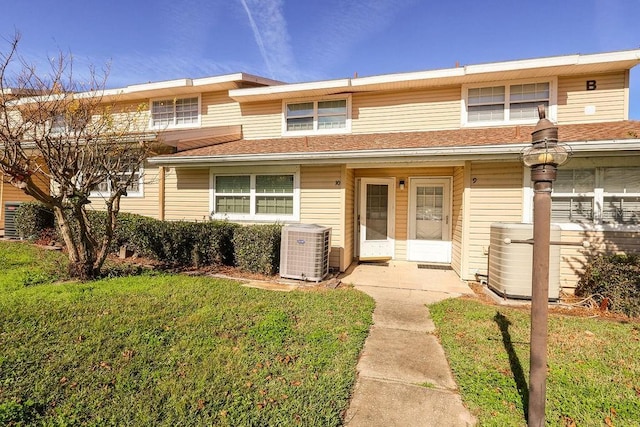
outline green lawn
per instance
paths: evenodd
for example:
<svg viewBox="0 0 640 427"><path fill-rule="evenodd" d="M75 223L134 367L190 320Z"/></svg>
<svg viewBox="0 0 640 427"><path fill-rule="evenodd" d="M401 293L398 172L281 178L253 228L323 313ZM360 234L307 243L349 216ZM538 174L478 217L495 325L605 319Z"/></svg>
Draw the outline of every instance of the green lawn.
<svg viewBox="0 0 640 427"><path fill-rule="evenodd" d="M549 337L546 417L548 426L640 426L640 323L622 323L609 320L549 315ZM442 302L429 307L464 401L480 421L480 426L526 426L524 414L529 370L529 334L530 328L529 311L491 306L470 299L456 299Z"/></svg>
<svg viewBox="0 0 640 427"><path fill-rule="evenodd" d="M39 251L28 245L0 241L0 424L81 425L210 425L253 426L276 425L328 426L341 424L341 413L346 407L355 376L357 358L371 323L372 299L355 290L274 292L242 287L231 281L173 275L153 275L119 278L86 283L52 283L64 262L60 254Z"/></svg>

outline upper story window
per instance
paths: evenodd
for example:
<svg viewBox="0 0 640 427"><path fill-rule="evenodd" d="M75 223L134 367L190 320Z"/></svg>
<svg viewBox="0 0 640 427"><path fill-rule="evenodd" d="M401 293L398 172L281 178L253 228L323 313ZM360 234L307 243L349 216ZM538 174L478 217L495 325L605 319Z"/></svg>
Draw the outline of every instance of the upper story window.
<svg viewBox="0 0 640 427"><path fill-rule="evenodd" d="M497 125L515 123L535 123L538 119L537 106L544 105L547 109L549 118L555 119L555 99L553 99L555 81L539 81L537 82L516 82L512 84L479 86L474 87L470 86L463 86L463 98L464 104L462 121L463 125L475 126L480 125Z"/></svg>
<svg viewBox="0 0 640 427"><path fill-rule="evenodd" d="M174 98L154 100L151 101L151 128L157 128L186 127L198 126L200 122L200 100L199 96L185 98Z"/></svg>
<svg viewBox="0 0 640 427"><path fill-rule="evenodd" d="M601 168L567 169L560 169L553 187L552 200L552 222L570 222L604 224L640 224L640 167L603 167Z"/></svg>
<svg viewBox="0 0 640 427"><path fill-rule="evenodd" d="M338 133L350 131L350 98L336 98L316 101L292 102L284 104L284 114L283 133Z"/></svg>

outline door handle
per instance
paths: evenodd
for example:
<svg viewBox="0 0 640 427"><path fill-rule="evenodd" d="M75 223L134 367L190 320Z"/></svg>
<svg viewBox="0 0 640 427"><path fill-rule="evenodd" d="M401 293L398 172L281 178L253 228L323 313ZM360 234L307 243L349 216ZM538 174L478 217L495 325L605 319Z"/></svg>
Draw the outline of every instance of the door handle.
<svg viewBox="0 0 640 427"><path fill-rule="evenodd" d="M450 216L446 215L445 220L446 225L450 224L449 223L449 217Z"/></svg>

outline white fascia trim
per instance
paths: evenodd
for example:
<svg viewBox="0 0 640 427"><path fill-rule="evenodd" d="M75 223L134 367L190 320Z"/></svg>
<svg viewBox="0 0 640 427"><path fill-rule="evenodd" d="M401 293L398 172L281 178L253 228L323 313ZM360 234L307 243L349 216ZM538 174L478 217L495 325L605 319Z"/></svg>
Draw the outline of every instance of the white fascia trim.
<svg viewBox="0 0 640 427"><path fill-rule="evenodd" d="M357 88L361 86L446 78L456 78L480 74L493 73L565 66L626 61L640 61L640 49L632 50L582 55L582 54L499 62L464 66L460 67L444 69L382 75L305 83L289 84L279 87L272 87L241 89L236 89L229 92L230 97L240 101L244 98L249 99L254 96L274 95L302 91L310 91L316 89L322 89Z"/></svg>
<svg viewBox="0 0 640 427"><path fill-rule="evenodd" d="M219 162L275 162L294 161L300 164L313 163L324 160L368 160L378 158L383 159L425 157L431 156L473 160L475 156L494 156L499 159L508 156L518 155L526 147L530 147L529 143L521 143L519 144L509 144L463 147L447 147L406 149L360 150L320 152L280 153L227 155L204 156L154 157L148 159L149 164L164 165L202 165ZM640 139L631 139L627 140L611 140L595 142L581 141L567 143L573 153L600 152L636 151L640 152Z"/></svg>
<svg viewBox="0 0 640 427"><path fill-rule="evenodd" d="M73 95L79 98L106 97L133 94L143 92L171 89L213 86L245 81L265 85L282 85L283 82L245 73L234 73L231 74L193 79L187 78L131 85L121 88L107 89L99 91L85 92L78 93Z"/></svg>
<svg viewBox="0 0 640 427"><path fill-rule="evenodd" d="M280 85L284 84L283 82L245 73L235 73L233 74L193 79L192 83L194 87L237 82L246 81L266 85Z"/></svg>
<svg viewBox="0 0 640 427"><path fill-rule="evenodd" d="M468 75L497 72L524 70L528 69L554 67L572 65L579 65L625 61L636 61L640 60L640 49L592 54L575 54L571 55L536 58L522 60L499 62L483 64L469 65L465 66L465 74Z"/></svg>
<svg viewBox="0 0 640 427"><path fill-rule="evenodd" d="M358 78L351 80L351 86L356 87L374 84L381 84L419 80L423 80L452 77L461 77L465 75L465 67L459 67L457 68L443 69L403 73L399 73Z"/></svg>
<svg viewBox="0 0 640 427"><path fill-rule="evenodd" d="M298 83L282 85L270 86L256 88L234 89L229 91L229 96L233 99L241 99L245 97L251 97L257 95L271 95L293 93L304 91L308 91L332 89L348 89L351 85L351 79L339 79L337 80L333 80L303 83Z"/></svg>

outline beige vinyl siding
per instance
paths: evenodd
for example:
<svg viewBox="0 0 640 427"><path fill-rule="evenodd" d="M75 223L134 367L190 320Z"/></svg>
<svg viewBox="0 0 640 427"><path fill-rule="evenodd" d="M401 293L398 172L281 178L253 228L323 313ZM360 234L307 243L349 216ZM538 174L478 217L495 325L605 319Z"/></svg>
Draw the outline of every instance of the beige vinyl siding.
<svg viewBox="0 0 640 427"><path fill-rule="evenodd" d="M452 204L452 255L451 266L460 276L462 265L462 251L463 243L462 239L463 233L463 223L464 207L463 203L464 189L464 167L455 167L453 173Z"/></svg>
<svg viewBox="0 0 640 427"><path fill-rule="evenodd" d="M379 94L354 94L352 98L352 133L418 131L455 128L460 126L461 109L460 96L460 88L458 86L449 88L416 90L397 92L390 92Z"/></svg>
<svg viewBox="0 0 640 427"><path fill-rule="evenodd" d="M158 186L159 182L158 175L158 167L145 167L143 181L143 197L134 197L122 196L120 203L120 211L156 218L158 218L159 206L158 195L159 191ZM104 199L98 196L89 197L92 203L89 206L90 209L101 210L105 209Z"/></svg>
<svg viewBox="0 0 640 427"><path fill-rule="evenodd" d="M308 224L316 224L332 228L331 233L331 244L330 267L341 268L341 259L344 249L344 191L342 181L336 185L336 181L341 181L342 169L341 165L331 165L327 166L301 166L300 181L300 222Z"/></svg>
<svg viewBox="0 0 640 427"><path fill-rule="evenodd" d="M373 177L395 177L396 194L395 207L395 250L394 259L407 260L407 254L408 212L408 177L449 177L453 175L453 167L436 167L434 168L396 168L374 169L356 169L355 174L356 178ZM405 190L398 190L398 183L400 179L404 179L407 183Z"/></svg>
<svg viewBox="0 0 640 427"><path fill-rule="evenodd" d="M267 102L247 103L241 105L243 137L247 139L268 138L277 138L282 136L282 101L269 101Z"/></svg>
<svg viewBox="0 0 640 427"><path fill-rule="evenodd" d="M574 77L559 77L558 82L558 122L562 123L609 121L623 120L626 118L625 113L627 87L626 71L614 73L597 75L586 75ZM586 91L586 84L587 80L596 80L597 90ZM585 114L585 107L595 107L595 114Z"/></svg>
<svg viewBox="0 0 640 427"><path fill-rule="evenodd" d="M175 168L166 168L165 183L165 220L197 220L201 221L209 218L209 168L203 168L194 169L188 168Z"/></svg>
<svg viewBox="0 0 640 427"><path fill-rule="evenodd" d="M241 124L241 113L239 103L229 98L227 90L223 92L211 92L202 94L201 99L201 124L203 127L218 126L228 126Z"/></svg>
<svg viewBox="0 0 640 427"><path fill-rule="evenodd" d="M354 252L354 219L355 183L355 177L354 170L345 168L342 180L345 192L344 228L345 232L343 257L341 265L341 271L346 270L353 260L355 255Z"/></svg>
<svg viewBox="0 0 640 427"><path fill-rule="evenodd" d="M112 108L113 114L113 118L117 120L121 120L124 122L130 120L131 127L129 130L133 132L143 132L149 128L150 116L150 109L148 99L142 99L137 101L117 102L113 104Z"/></svg>
<svg viewBox="0 0 640 427"><path fill-rule="evenodd" d="M468 216L469 229L468 272L464 272L463 276L472 276L477 272L486 273L488 266L487 252L489 248L490 234L490 225L495 222L522 222L522 204L523 192L522 188L523 172L521 164L517 162L494 162L480 163L472 162L471 167L471 182L469 202L470 204L466 212Z"/></svg>
<svg viewBox="0 0 640 427"><path fill-rule="evenodd" d="M610 254L622 252L631 253L640 253L640 234L638 231L606 230L595 231L589 230L576 231L578 230L563 230L561 236L562 243L581 243L586 240L591 244L587 249L581 246L569 246L565 245L561 246L560 261L560 284L565 292L573 293L578 282L579 276L584 270L586 264L591 256L604 253Z"/></svg>
<svg viewBox="0 0 640 427"><path fill-rule="evenodd" d="M4 235L5 205L6 202L26 202L35 201L35 199L25 194L24 192L8 182L9 178L5 177L1 172L0 174L0 235ZM49 180L45 177L41 175L35 175L31 178L36 184L38 188L49 191ZM4 182L6 178L7 182Z"/></svg>
<svg viewBox="0 0 640 427"><path fill-rule="evenodd" d="M143 197L121 197L121 211L130 212L154 218L158 218L159 206L159 202L158 198L159 192L159 175L158 177L159 168L157 167L145 167L143 178Z"/></svg>

